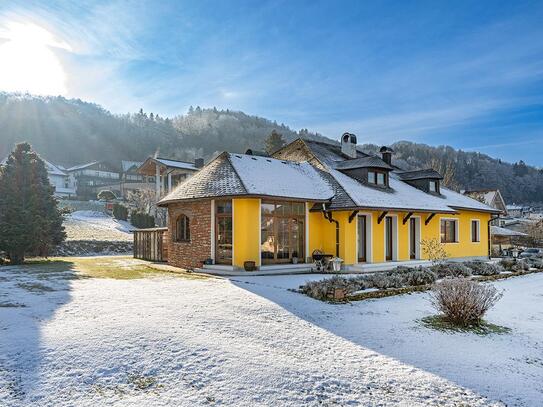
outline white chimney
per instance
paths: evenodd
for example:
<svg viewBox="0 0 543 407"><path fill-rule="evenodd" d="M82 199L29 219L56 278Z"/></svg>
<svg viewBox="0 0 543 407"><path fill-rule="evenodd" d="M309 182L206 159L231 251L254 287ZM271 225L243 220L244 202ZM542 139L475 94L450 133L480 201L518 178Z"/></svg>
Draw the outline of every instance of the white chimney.
<svg viewBox="0 0 543 407"><path fill-rule="evenodd" d="M341 152L345 155L350 158L357 158L357 149L356 151L357 140L355 135L347 132L342 135L341 140Z"/></svg>

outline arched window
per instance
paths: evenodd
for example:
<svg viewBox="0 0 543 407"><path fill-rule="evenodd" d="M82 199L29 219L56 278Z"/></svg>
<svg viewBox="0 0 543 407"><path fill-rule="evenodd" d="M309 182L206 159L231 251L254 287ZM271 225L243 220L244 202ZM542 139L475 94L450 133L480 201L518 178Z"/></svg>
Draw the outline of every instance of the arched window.
<svg viewBox="0 0 543 407"><path fill-rule="evenodd" d="M190 234L189 219L186 215L182 214L177 218L176 224L175 237L176 242L177 241L189 241L190 239Z"/></svg>

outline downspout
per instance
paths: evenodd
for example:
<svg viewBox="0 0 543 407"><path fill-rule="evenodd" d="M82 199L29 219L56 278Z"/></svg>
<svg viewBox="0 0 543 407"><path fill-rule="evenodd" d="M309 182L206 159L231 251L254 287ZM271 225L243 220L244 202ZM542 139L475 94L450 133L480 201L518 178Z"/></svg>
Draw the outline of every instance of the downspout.
<svg viewBox="0 0 543 407"><path fill-rule="evenodd" d="M488 254L489 260L491 257L491 251L492 247L491 236L491 222L500 218L500 217L499 213L496 217L492 217L488 220L487 224L487 228L488 246Z"/></svg>
<svg viewBox="0 0 543 407"><path fill-rule="evenodd" d="M334 222L336 226L336 251L335 256L339 258L340 241L339 237L340 239L339 221L333 219L332 214L329 210L327 213L325 203L323 203L323 210L322 208L323 215L330 223Z"/></svg>

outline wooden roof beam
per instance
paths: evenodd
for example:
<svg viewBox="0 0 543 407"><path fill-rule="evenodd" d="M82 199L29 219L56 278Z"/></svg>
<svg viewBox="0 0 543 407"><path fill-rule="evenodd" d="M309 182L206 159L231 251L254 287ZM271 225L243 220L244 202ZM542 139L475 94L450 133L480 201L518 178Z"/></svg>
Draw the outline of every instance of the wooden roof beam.
<svg viewBox="0 0 543 407"><path fill-rule="evenodd" d="M432 219L433 219L436 214L437 213L431 213L425 220L425 225L428 225Z"/></svg>
<svg viewBox="0 0 543 407"><path fill-rule="evenodd" d="M408 220L413 216L413 212L409 212L403 219L403 224L405 225Z"/></svg>

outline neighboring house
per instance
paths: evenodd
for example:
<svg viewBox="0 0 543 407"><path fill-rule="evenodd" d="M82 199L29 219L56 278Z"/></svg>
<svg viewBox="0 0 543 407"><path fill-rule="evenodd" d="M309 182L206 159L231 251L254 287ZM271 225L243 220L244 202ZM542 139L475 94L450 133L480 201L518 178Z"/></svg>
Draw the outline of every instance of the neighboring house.
<svg viewBox="0 0 543 407"><path fill-rule="evenodd" d="M512 247L516 245L520 238L524 238L529 236L525 233L509 229L496 226L491 226L492 245L494 250L495 254L500 254L503 249L507 249Z"/></svg>
<svg viewBox="0 0 543 407"><path fill-rule="evenodd" d="M254 261L257 267L269 265L280 268L289 263L310 262L314 249L342 258L347 268L355 269L363 264L417 260L427 258L420 245L423 240L438 239L452 258L483 258L489 255L489 221L499 210L442 186L440 174L433 170L403 171L392 163L393 150L381 148L381 157L367 155L356 148L356 136L345 132L339 145L298 139L276 152L274 158L243 154L222 153L157 204L168 208L168 260L170 264L185 268L201 267L204 261L222 265L227 268L243 268L246 261Z"/></svg>
<svg viewBox="0 0 543 407"><path fill-rule="evenodd" d="M69 175L63 167L54 164L42 158L45 165L47 171L50 184L54 187L55 191L54 193L56 197L67 198L74 197L76 194L76 190L74 186L70 183ZM8 158L6 158L0 162L0 165L4 164Z"/></svg>
<svg viewBox="0 0 543 407"><path fill-rule="evenodd" d="M117 196L121 196L121 175L119 169L115 166L107 162L97 161L71 167L66 170L70 177L70 183L76 186L77 190L77 196L82 199L96 199L97 194L103 190L112 190Z"/></svg>
<svg viewBox="0 0 543 407"><path fill-rule="evenodd" d="M511 218L513 219L508 219L503 222L500 226L509 230L517 232L521 232L525 233L531 225L537 222L537 220L524 218Z"/></svg>
<svg viewBox="0 0 543 407"><path fill-rule="evenodd" d="M199 170L203 165L203 159L197 159L194 163L156 157L150 157L138 167L137 173L145 177L149 180L154 180L156 197L157 202L162 197L169 193L179 184L187 179Z"/></svg>
<svg viewBox="0 0 543 407"><path fill-rule="evenodd" d="M63 167L55 165L46 160L43 159L46 167L51 185L55 188L55 195L59 197L68 198L75 197L76 193L76 189L74 185L70 183L70 179L69 175Z"/></svg>
<svg viewBox="0 0 543 407"><path fill-rule="evenodd" d="M483 203L500 211L500 215L504 216L508 216L506 203L498 189L486 189L484 190L475 190L465 191L464 194ZM492 224L498 226L497 218Z"/></svg>
<svg viewBox="0 0 543 407"><path fill-rule="evenodd" d="M508 215L514 218L519 217L523 217L527 214L529 213L530 208L526 206L516 205L507 205L506 207Z"/></svg>
<svg viewBox="0 0 543 407"><path fill-rule="evenodd" d="M141 191L147 191L155 189L155 177L143 175L139 173L139 169L143 162L133 161L127 161L123 160L121 163L121 186L120 186L122 198L127 199L130 193L130 192Z"/></svg>

